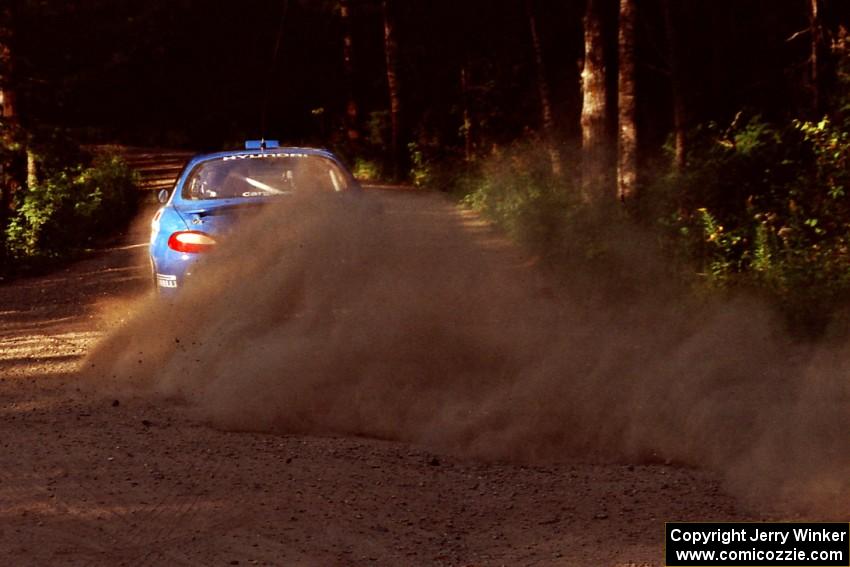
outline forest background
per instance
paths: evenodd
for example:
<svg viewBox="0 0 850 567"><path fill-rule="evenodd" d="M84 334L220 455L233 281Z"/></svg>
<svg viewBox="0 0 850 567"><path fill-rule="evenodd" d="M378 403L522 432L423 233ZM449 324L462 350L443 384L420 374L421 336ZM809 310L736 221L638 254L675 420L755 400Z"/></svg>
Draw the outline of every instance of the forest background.
<svg viewBox="0 0 850 567"><path fill-rule="evenodd" d="M4 0L0 7L0 270L7 275L64 259L127 224L138 201L137 177L117 155L93 150L108 145L184 148L196 151L240 147L245 139L267 137L291 144L325 146L341 154L361 179L401 182L444 191L486 215L558 273L578 265L611 266L625 227L664 261L664 277L679 281L700 297L746 293L773 305L790 330L801 337L846 336L850 310L850 3L846 0L462 0L251 0L237 4L216 1Z"/></svg>

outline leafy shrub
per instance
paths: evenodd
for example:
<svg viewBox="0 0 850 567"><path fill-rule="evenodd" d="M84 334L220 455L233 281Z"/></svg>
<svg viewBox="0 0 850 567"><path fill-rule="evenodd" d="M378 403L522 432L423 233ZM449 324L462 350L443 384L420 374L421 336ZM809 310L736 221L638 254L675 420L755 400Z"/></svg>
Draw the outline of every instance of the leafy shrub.
<svg viewBox="0 0 850 567"><path fill-rule="evenodd" d="M137 175L117 156L99 156L89 167L75 166L55 171L36 185L17 192L15 212L6 230L7 248L11 257L19 259L46 257L55 257L85 244L94 238L105 235L125 224L135 214L138 201Z"/></svg>
<svg viewBox="0 0 850 567"><path fill-rule="evenodd" d="M352 170L353 175L359 180L364 181L376 181L380 179L382 175L381 168L377 161L360 157L356 157L354 163Z"/></svg>
<svg viewBox="0 0 850 567"><path fill-rule="evenodd" d="M553 176L548 155L532 141L517 142L506 150L498 151L482 162L479 169L462 179L455 179L454 185L465 193L463 203L482 213L502 227L513 238L541 252L545 252L561 241L570 216L575 214L575 191L570 185L570 178Z"/></svg>
<svg viewBox="0 0 850 567"><path fill-rule="evenodd" d="M430 185L433 181L434 174L433 171L433 163L426 157L425 153L415 141L408 144L408 150L410 154L411 169L410 170L410 179L415 187L424 187Z"/></svg>
<svg viewBox="0 0 850 567"><path fill-rule="evenodd" d="M711 287L746 287L760 290L777 301L794 325L816 331L829 320L831 310L846 301L850 288L850 180L850 133L825 119L817 123L796 121L786 126L775 126L755 117L745 121L739 118L725 130L711 123L692 133L692 149L687 172L665 176L652 185L656 216L669 235L672 248L686 249Z"/></svg>

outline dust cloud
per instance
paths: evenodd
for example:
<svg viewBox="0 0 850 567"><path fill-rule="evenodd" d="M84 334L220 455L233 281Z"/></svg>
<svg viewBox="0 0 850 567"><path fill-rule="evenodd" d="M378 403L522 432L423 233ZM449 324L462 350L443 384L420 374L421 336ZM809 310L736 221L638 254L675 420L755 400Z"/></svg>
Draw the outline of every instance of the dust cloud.
<svg viewBox="0 0 850 567"><path fill-rule="evenodd" d="M175 303L149 298L126 323L112 330L86 361L94 388L118 396L156 396L181 402L201 419L223 429L300 433L360 435L407 441L478 458L529 461L572 459L624 462L673 462L718 470L731 490L762 509L786 505L795 510L847 514L850 495L850 348L802 346L784 337L769 311L748 299L712 303L694 300L671 280L640 234L611 232L610 261L593 269L576 266L571 277L556 281L488 230L435 195L367 195L361 198L293 200L266 209L214 252Z"/></svg>

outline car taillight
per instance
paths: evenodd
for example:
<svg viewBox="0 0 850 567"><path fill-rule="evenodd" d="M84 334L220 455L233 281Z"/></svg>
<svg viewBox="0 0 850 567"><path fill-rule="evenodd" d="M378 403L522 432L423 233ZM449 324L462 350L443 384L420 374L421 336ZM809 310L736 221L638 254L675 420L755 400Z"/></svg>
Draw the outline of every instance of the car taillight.
<svg viewBox="0 0 850 567"><path fill-rule="evenodd" d="M198 231L181 231L171 234L168 240L168 247L178 252L191 253L201 253L209 251L217 243L212 237L205 233Z"/></svg>

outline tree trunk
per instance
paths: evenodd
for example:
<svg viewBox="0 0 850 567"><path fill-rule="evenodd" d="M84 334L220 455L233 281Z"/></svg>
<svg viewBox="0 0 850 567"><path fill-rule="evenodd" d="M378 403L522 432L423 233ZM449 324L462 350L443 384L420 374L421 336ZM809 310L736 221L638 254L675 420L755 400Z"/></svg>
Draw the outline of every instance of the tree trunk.
<svg viewBox="0 0 850 567"><path fill-rule="evenodd" d="M13 56L12 49L13 27L11 6L7 3L0 11L0 143L7 148L13 144L17 126L17 117L13 84ZM14 193L19 185L18 181L10 170L11 161L0 158L0 258L5 254L4 237L12 205ZM2 152L8 158L10 152Z"/></svg>
<svg viewBox="0 0 850 567"><path fill-rule="evenodd" d="M400 145L401 141L400 136L400 116L401 104L399 92L397 44L391 9L391 0L382 0L382 7L384 26L384 40L387 76L388 91L390 106L391 132L391 145L390 150L394 177L399 177L401 150Z"/></svg>
<svg viewBox="0 0 850 567"><path fill-rule="evenodd" d="M347 91L347 98L345 118L346 124L346 132L350 147L358 144L360 137L360 132L358 126L358 108L354 92L354 73L350 7L349 0L340 0L339 5L343 31L343 60Z"/></svg>
<svg viewBox="0 0 850 567"><path fill-rule="evenodd" d="M679 44L679 35L676 28L676 21L673 12L673 2L669 0L663 0L663 10L669 54L672 98L673 104L673 125L674 147L673 170L680 173L684 168L687 160L686 119L686 105L685 105Z"/></svg>
<svg viewBox="0 0 850 567"><path fill-rule="evenodd" d="M8 5L0 10L0 116L5 124L8 124L15 121L16 116L15 95L12 85L12 71L13 63L11 47L12 39L12 34L11 9Z"/></svg>
<svg viewBox="0 0 850 567"><path fill-rule="evenodd" d="M461 68L460 75L463 119L462 130L464 142L464 158L467 163L472 162L474 158L472 136L472 125L469 96L468 72L466 64Z"/></svg>
<svg viewBox="0 0 850 567"><path fill-rule="evenodd" d="M620 0L619 27L619 65L618 88L618 167L617 171L618 185L618 197L625 205L632 205L637 196L637 131L636 127L634 34L635 28L635 0Z"/></svg>
<svg viewBox="0 0 850 567"><path fill-rule="evenodd" d="M821 29L819 13L819 0L809 0L809 15L811 48L810 63L810 81L812 97L811 101L814 118L819 118L822 108L819 67L819 54L821 42Z"/></svg>
<svg viewBox="0 0 850 567"><path fill-rule="evenodd" d="M37 186L39 182L39 169L37 156L29 145L26 149L26 186L31 189Z"/></svg>
<svg viewBox="0 0 850 567"><path fill-rule="evenodd" d="M533 8L533 0L526 0L525 4L530 30L535 60L537 75L537 83L540 100L542 127L548 154L551 162L551 169L554 176L561 176L561 157L557 146L551 100L545 69L541 45L539 39Z"/></svg>
<svg viewBox="0 0 850 567"><path fill-rule="evenodd" d="M606 105L606 71L604 61L604 51L601 18L599 11L600 0L588 0L584 20L584 63L581 75L582 93L581 127L582 131L582 163L581 196L585 202L597 201L607 190L607 174Z"/></svg>

